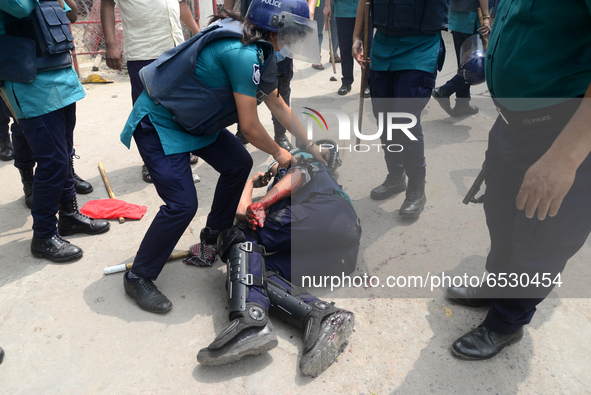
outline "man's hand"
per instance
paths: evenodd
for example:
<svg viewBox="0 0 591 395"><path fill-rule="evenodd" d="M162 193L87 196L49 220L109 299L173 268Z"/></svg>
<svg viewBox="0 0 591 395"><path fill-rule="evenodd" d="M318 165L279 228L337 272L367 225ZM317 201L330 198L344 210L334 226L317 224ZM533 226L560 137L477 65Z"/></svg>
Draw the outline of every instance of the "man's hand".
<svg viewBox="0 0 591 395"><path fill-rule="evenodd" d="M479 32L484 36L488 35L490 32L490 18L484 18L483 21L483 26L482 26L478 29L478 33Z"/></svg>
<svg viewBox="0 0 591 395"><path fill-rule="evenodd" d="M327 4L324 9L323 12L324 16L327 21L329 21L331 16L331 6L328 4Z"/></svg>
<svg viewBox="0 0 591 395"><path fill-rule="evenodd" d="M544 220L548 214L551 217L555 216L558 212L564 198L573 184L575 178L576 170L560 161L552 161L543 156L527 170L521 187L516 200L516 205L519 210L525 209L525 216L532 219L537 209L539 220Z"/></svg>
<svg viewBox="0 0 591 395"><path fill-rule="evenodd" d="M266 176L268 175L265 173L261 172L257 172L254 176L249 179L249 180L252 184L254 188L260 188L268 185L270 178Z"/></svg>
<svg viewBox="0 0 591 395"><path fill-rule="evenodd" d="M370 62L370 59L364 60L364 58L363 41L360 39L356 39L353 41L352 54L353 57L363 69L367 65L365 64Z"/></svg>
<svg viewBox="0 0 591 395"><path fill-rule="evenodd" d="M105 55L106 59L106 63L108 67L112 69L122 71L122 53L120 49L117 45L110 45L112 46L107 46Z"/></svg>
<svg viewBox="0 0 591 395"><path fill-rule="evenodd" d="M257 203L253 203L248 206L247 211L248 222L251 229L256 230L257 226L264 227L264 222L266 217L266 213L265 206L258 202Z"/></svg>
<svg viewBox="0 0 591 395"><path fill-rule="evenodd" d="M313 144L309 149L309 151L313 156L318 161L326 166L328 166L328 162L327 162L330 158L330 151L326 148L322 149L321 146L317 145L318 144Z"/></svg>
<svg viewBox="0 0 591 395"><path fill-rule="evenodd" d="M280 167L287 168L292 164L296 165L297 161L288 151L283 148L279 147L279 151L273 156L276 161L278 162L279 166Z"/></svg>

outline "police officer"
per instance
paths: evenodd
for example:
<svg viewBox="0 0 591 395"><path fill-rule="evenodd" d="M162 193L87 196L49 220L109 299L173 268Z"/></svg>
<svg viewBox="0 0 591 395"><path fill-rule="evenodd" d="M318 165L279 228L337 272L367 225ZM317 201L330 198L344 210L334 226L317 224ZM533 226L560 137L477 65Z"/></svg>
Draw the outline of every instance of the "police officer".
<svg viewBox="0 0 591 395"><path fill-rule="evenodd" d="M276 52L277 70L277 76L278 82L277 89L279 94L283 99L287 105L290 105L290 99L291 89L290 84L293 77L293 59L286 56L280 52ZM274 129L274 141L281 147L289 151L293 149L292 145L286 135L286 129L273 114L272 118ZM250 5L251 1L247 0L243 0L240 4L240 11L242 15L245 15ZM249 142L244 136L240 129L240 125L238 123L238 130L236 135L243 144L248 144ZM224 8L228 10L232 10L236 0L224 0Z"/></svg>
<svg viewBox="0 0 591 395"><path fill-rule="evenodd" d="M65 13L57 1L20 0L9 2L0 2L0 38L2 42L0 80L4 81L1 88L18 120L16 132L23 132L37 166L33 186L34 196L31 209L34 232L30 250L34 256L62 262L82 257L83 251L59 236L79 233L96 234L108 231L110 225L107 221L90 219L78 211L70 154L73 147L73 132L76 120L75 103L86 95L72 66L70 51L74 45ZM40 30L30 30L31 23L39 24ZM47 18L52 21L51 25L46 23ZM55 217L59 209L59 220Z"/></svg>
<svg viewBox="0 0 591 395"><path fill-rule="evenodd" d="M486 36L490 31L490 20L488 0L452 0L450 4L449 21L449 28L452 34L458 67L462 66L460 56L462 44L471 36L479 32ZM470 83L458 73L442 86L433 90L433 96L441 106L450 116L457 117L465 115L472 115L478 112L479 108L470 104ZM480 7L483 14L483 26L479 26L477 10ZM455 108L451 109L450 96L456 93L456 103Z"/></svg>
<svg viewBox="0 0 591 395"><path fill-rule="evenodd" d="M404 112L413 114L417 120L416 126L409 129L416 139L412 140L401 130L393 130L393 142L403 146L403 150L399 152L384 151L388 174L385 181L371 191L371 198L377 200L385 199L395 194L406 190L406 197L399 211L400 217L417 218L423 210L426 202L425 189L426 167L424 153L424 142L420 118L421 112L428 102L435 84L437 71L442 69L444 47L441 36L441 30L447 29L449 1L445 0L416 0L402 5L393 0L385 2L372 2L372 14L374 26L377 30L372 43L370 83L373 111L377 119L380 115L384 118L388 112ZM364 2L359 1L353 41L353 55L363 68L363 45L362 40L365 15ZM383 144L388 145L387 134L383 132L381 139ZM406 181L408 175L408 188ZM404 120L399 123L409 122Z"/></svg>
<svg viewBox="0 0 591 395"><path fill-rule="evenodd" d="M292 159L291 155L270 138L257 117L257 99L264 102L281 123L303 142L308 142L305 130L282 99L278 97L275 58L275 51L291 49L306 51L311 49L302 44L316 31L303 21L295 22L294 16L307 15L307 5L301 0L288 0L271 4L262 0L256 0L251 4L244 23L238 14L225 10L204 30L186 42L166 52L154 62L142 69L139 74L146 89L138 98L121 136L122 142L129 147L132 135L148 168L160 197L165 201L144 237L134 261L133 269L124 275L124 286L127 293L145 310L160 313L168 311L173 305L153 284L184 231L196 213L197 198L189 164L189 151L202 158L220 173L206 227L201 232L201 241L198 254L205 265L216 260L215 244L221 230L231 227L242 189L248 177L252 162L250 155L238 140L225 127L239 120L245 136L254 146L271 155L283 166L288 166ZM321 159L320 151L316 146L313 153ZM298 52L287 52L288 56L299 56Z"/></svg>
<svg viewBox="0 0 591 395"><path fill-rule="evenodd" d="M559 275L567 262L584 244L591 230L591 135L589 128L591 118L591 7L588 1L576 0L561 8L548 0L530 1L500 1L488 47L486 70L488 87L500 114L490 132L485 164L486 191L484 205L491 244L485 267L493 279L480 288L448 288L447 297L470 306L491 306L485 319L478 327L458 339L452 346L452 354L462 359L479 360L495 357L506 345L522 340L525 325L531 321L537 306L560 280Z"/></svg>
<svg viewBox="0 0 591 395"><path fill-rule="evenodd" d="M313 276L350 274L355 268L361 232L351 201L331 175L327 168L337 168L339 161L338 155L333 148L327 167L313 160L311 155L305 152L297 153L298 164L289 171L279 169L267 193L260 201L252 203L252 188L264 186L266 176L258 172L246 184L236 216L239 221L248 221L252 229L236 227L221 233L218 243L222 260L228 263L229 318L231 322L209 346L199 351L197 358L202 365L218 365L235 361L246 355L256 355L274 348L278 342L267 314L278 316L289 323L304 330L304 349L300 364L301 373L315 377L333 363L346 343L354 324L354 314L323 301L294 285L290 281L300 282L302 275ZM277 164L270 169L277 172Z"/></svg>

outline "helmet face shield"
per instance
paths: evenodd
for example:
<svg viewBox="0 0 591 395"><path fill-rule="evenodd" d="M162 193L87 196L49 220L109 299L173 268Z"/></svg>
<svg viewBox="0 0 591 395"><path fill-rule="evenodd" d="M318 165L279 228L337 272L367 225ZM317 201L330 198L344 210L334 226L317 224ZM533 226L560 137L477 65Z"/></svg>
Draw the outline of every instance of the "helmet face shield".
<svg viewBox="0 0 591 395"><path fill-rule="evenodd" d="M485 55L486 57L484 46L480 34L475 34L466 39L462 45L460 52L460 66L457 74L462 77L471 85L476 85L485 81Z"/></svg>
<svg viewBox="0 0 591 395"><path fill-rule="evenodd" d="M273 16L273 24L277 26L277 43L281 53L286 56L291 58L314 63L320 63L320 51L318 39L318 29L316 21L286 12L281 12L280 14Z"/></svg>

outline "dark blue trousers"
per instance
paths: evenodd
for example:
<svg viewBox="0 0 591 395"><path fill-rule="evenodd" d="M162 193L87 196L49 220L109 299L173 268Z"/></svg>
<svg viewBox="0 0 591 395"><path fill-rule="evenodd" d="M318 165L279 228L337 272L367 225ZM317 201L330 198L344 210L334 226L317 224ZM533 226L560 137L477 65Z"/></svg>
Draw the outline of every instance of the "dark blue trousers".
<svg viewBox="0 0 591 395"><path fill-rule="evenodd" d="M128 72L130 79L131 86L132 104L134 104L144 89L144 87L139 76L139 71L144 67L152 63L155 59L150 60L134 61L128 61L127 64Z"/></svg>
<svg viewBox="0 0 591 395"><path fill-rule="evenodd" d="M437 71L431 73L417 70L387 71L380 71L372 70L370 74L371 97L374 116L378 119L380 112L382 117L389 112L404 112L413 114L417 120L417 125L408 130L418 139L415 141L411 140L401 130L395 129L393 133L393 141L388 141L385 126L380 141L387 146L391 144L399 144L403 146L402 152L391 152L384 148L384 154L388 172L396 174L401 173L404 169L409 178L424 178L426 173L426 165L424 153L424 141L420 117L422 111L430 99L432 91L435 86L435 82ZM409 119L401 119L399 123L409 123ZM387 124L385 119L383 125Z"/></svg>
<svg viewBox="0 0 591 395"><path fill-rule="evenodd" d="M146 116L141 122L143 126L134 132L134 138L143 160L147 166L158 194L164 202L145 235L133 263L133 273L141 277L155 280L158 276L181 236L197 212L198 200L191 170L189 152L165 156L158 134ZM225 129L220 132L215 142L208 146L193 152L214 168L220 174L214 195L212 206L205 225L214 230L223 230L231 227L241 194L253 163L250 155L234 135Z"/></svg>
<svg viewBox="0 0 591 395"><path fill-rule="evenodd" d="M354 79L353 75L354 61L352 54L353 34L356 18L332 18L336 20L341 53L342 84L352 85ZM371 47L373 39L373 21L370 17L368 44L367 54L371 53ZM366 75L366 86L369 82L369 75L371 71L368 67Z"/></svg>
<svg viewBox="0 0 591 395"><path fill-rule="evenodd" d="M349 203L334 195L316 195L309 201L292 207L291 213L286 214L284 209L268 213L264 227L256 230L262 244L268 251L276 252L265 258L266 270L275 272L279 275L270 277L289 291L291 287L281 279L290 281L297 285L301 285L301 276L338 275L351 273L355 268L359 247L361 229L358 225L356 216ZM247 301L255 302L268 309L269 303L267 295L260 288L252 286ZM261 276L257 265L251 265L249 272L256 276ZM318 299L310 294L299 297L307 303Z"/></svg>
<svg viewBox="0 0 591 395"><path fill-rule="evenodd" d="M20 119L16 131L22 133L37 165L34 178L33 191L33 198L31 212L34 221L33 225L34 237L42 239L51 237L57 233L57 215L59 203L73 199L75 195L74 183L70 155L73 149L73 132L76 121L76 107L75 103L66 107L38 117L27 119Z"/></svg>
<svg viewBox="0 0 591 395"><path fill-rule="evenodd" d="M470 86L463 77L462 77L457 74L448 81L443 86L445 93L449 96L455 93L457 99L463 98L470 99ZM458 68L460 67L460 50L463 43L466 39L473 34L463 33L452 31L452 35L454 43L456 57Z"/></svg>
<svg viewBox="0 0 591 395"><path fill-rule="evenodd" d="M498 118L490 133L486 160L485 175L486 189L484 207L491 240L491 246L486 265L488 272L496 274L503 273L527 274L530 279L538 272L540 281L544 273L549 273L552 280L563 270L567 262L584 244L591 230L591 156L587 157L577 171L574 183L565 198L557 215L540 221L536 217L529 219L516 208L516 198L527 169L545 153L563 128L563 126L531 130L522 130L507 126L502 119ZM520 327L530 322L539 303L550 293L552 287L506 288L498 290L497 298L492 300L492 304L484 323L494 331L505 334L515 333Z"/></svg>
<svg viewBox="0 0 591 395"><path fill-rule="evenodd" d="M0 100L0 141L4 141L10 138L9 132L10 116L10 112L6 106L3 100Z"/></svg>

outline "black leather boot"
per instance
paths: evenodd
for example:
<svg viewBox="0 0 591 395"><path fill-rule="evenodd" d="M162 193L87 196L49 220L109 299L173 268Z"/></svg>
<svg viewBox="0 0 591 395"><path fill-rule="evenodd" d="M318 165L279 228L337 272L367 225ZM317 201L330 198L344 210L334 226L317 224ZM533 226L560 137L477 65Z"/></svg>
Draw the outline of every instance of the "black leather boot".
<svg viewBox="0 0 591 395"><path fill-rule="evenodd" d="M409 178L408 185L406 192L406 197L399 211L401 217L415 218L419 216L423 210L426 203L425 188L425 178Z"/></svg>
<svg viewBox="0 0 591 395"><path fill-rule="evenodd" d="M274 139L275 142L282 148L286 149L287 151L291 151L293 148L289 140L286 136L285 132L275 132Z"/></svg>
<svg viewBox="0 0 591 395"><path fill-rule="evenodd" d="M58 235L54 235L53 237L46 239L38 239L33 237L31 244L31 251L34 256L40 258L46 258L56 262L64 262L82 257L83 251L78 247L63 239Z"/></svg>
<svg viewBox="0 0 591 395"><path fill-rule="evenodd" d="M83 179L77 175L74 169L74 158L79 159L79 156L75 155L74 154L71 158L71 163L74 181L75 183L75 189L77 194L88 194L92 192L93 188L91 184Z"/></svg>
<svg viewBox="0 0 591 395"><path fill-rule="evenodd" d="M63 236L79 233L84 233L93 235L103 233L109 230L110 226L109 222L105 220L96 220L82 214L79 212L76 198L75 196L72 200L60 203L59 208L58 233Z"/></svg>
<svg viewBox="0 0 591 395"><path fill-rule="evenodd" d="M387 198L393 195L393 194L402 192L406 190L406 180L405 173L403 170L402 173L397 174L389 173L385 181L380 185L375 188L371 191L370 197L375 200L382 200Z"/></svg>
<svg viewBox="0 0 591 395"><path fill-rule="evenodd" d="M23 186L23 190L25 197L25 203L28 208L31 208L32 204L32 200L34 176L33 167L29 168L19 169Z"/></svg>
<svg viewBox="0 0 591 395"><path fill-rule="evenodd" d="M13 156L14 153L12 143L9 137L8 139L1 141L0 142L0 160L5 161L9 161L14 159Z"/></svg>

